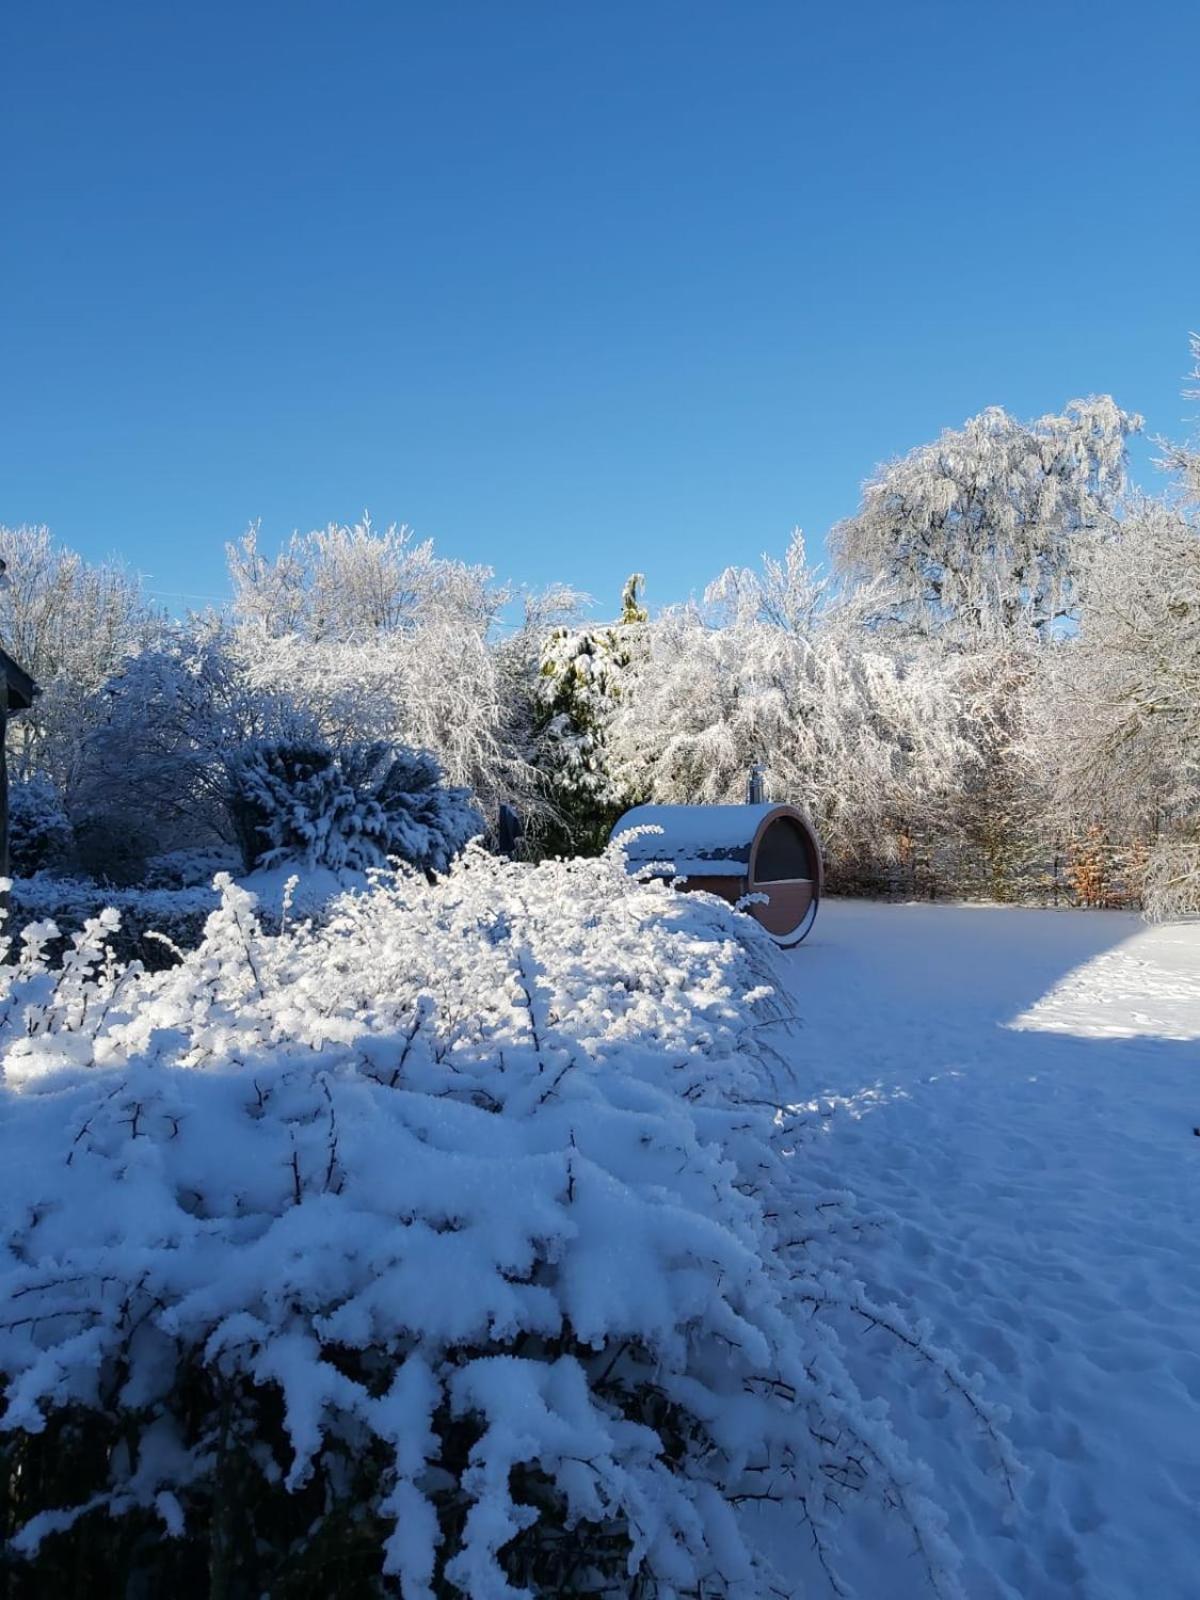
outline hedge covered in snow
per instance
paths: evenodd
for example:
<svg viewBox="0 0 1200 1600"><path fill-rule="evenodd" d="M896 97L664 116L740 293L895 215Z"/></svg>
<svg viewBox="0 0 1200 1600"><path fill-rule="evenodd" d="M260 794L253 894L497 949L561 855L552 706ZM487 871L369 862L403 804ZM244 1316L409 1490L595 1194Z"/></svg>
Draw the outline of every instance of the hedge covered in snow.
<svg viewBox="0 0 1200 1600"><path fill-rule="evenodd" d="M861 1296L840 1262L836 1199L811 1184L772 1076L771 947L718 903L631 881L613 859L513 867L472 848L447 878L381 877L371 893L343 898L326 923L265 936L250 897L225 878L201 946L165 973L120 968L105 951L117 914L93 918L58 971L44 965L38 926L26 930L0 976L3 1079L0 1131L0 1368L5 1380L0 1487L4 1532L44 1593L69 1593L82 1572L95 1592L241 1597L315 1594L502 1597L557 1594L755 1597L798 1592L758 1556L743 1522L764 1499L790 1506L799 1535L835 1573L838 1506L849 1493L875 1497L906 1523L937 1593L954 1594L953 1557L920 1476L879 1411L857 1396L826 1308Z"/></svg>
<svg viewBox="0 0 1200 1600"><path fill-rule="evenodd" d="M200 942L208 918L220 901L211 884L181 888L118 888L75 877L38 874L32 877L12 879L7 893L10 921L16 928L52 922L57 931L45 940L43 948L52 961L84 926L106 910L116 910L120 923L109 931L106 945L124 963L136 959L151 970L173 964L177 958L171 947L191 949Z"/></svg>

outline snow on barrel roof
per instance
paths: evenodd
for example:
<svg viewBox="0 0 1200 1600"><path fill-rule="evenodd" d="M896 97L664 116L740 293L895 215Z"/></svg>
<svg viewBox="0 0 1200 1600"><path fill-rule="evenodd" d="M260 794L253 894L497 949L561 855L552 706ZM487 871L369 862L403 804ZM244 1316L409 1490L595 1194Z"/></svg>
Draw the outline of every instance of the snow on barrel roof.
<svg viewBox="0 0 1200 1600"><path fill-rule="evenodd" d="M635 867L660 862L670 862L677 876L747 876L751 843L763 821L781 808L775 803L750 805L643 805L630 810L621 818L613 832L613 841L623 844L629 864ZM631 830L653 827L662 831L627 837Z"/></svg>

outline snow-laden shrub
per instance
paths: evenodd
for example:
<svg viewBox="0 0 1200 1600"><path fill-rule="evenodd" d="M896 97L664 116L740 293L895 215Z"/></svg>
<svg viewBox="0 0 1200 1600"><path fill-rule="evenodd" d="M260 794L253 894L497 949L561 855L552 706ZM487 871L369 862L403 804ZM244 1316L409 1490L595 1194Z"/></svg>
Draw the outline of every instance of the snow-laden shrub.
<svg viewBox="0 0 1200 1600"><path fill-rule="evenodd" d="M11 782L8 793L9 843L11 871L23 875L31 875L55 864L64 858L71 846L72 832L59 789L49 776L35 771L22 781Z"/></svg>
<svg viewBox="0 0 1200 1600"><path fill-rule="evenodd" d="M146 865L145 886L150 889L210 888L217 872L236 872L241 866L240 852L232 846L218 844L170 850L149 858Z"/></svg>
<svg viewBox="0 0 1200 1600"><path fill-rule="evenodd" d="M766 1500L789 1508L816 1571L834 1569L839 1504L856 1491L896 1511L938 1594L957 1593L941 1522L879 1405L864 1405L848 1376L827 1307L868 1311L839 1259L838 1198L812 1185L773 1080L766 1040L776 1024L766 937L718 902L631 881L614 859L515 867L473 849L436 885L407 873L342 901L327 924L264 937L249 896L226 880L202 945L169 973L121 972L105 953L116 913L91 920L58 973L41 961L45 926L27 927L0 978L4 1112L0 1173L0 1369L6 1377L0 1515L45 1593L66 1593L85 1570L97 1592L236 1597L327 1594L513 1600L524 1595L735 1596L740 1600L799 1592L765 1565L743 1523Z"/></svg>
<svg viewBox="0 0 1200 1600"><path fill-rule="evenodd" d="M485 827L466 790L446 787L434 756L381 741L353 744L337 750L318 740L305 741L253 741L228 758L229 805L247 870L293 859L308 865L365 872L394 857L427 871L446 871L452 859Z"/></svg>
<svg viewBox="0 0 1200 1600"><path fill-rule="evenodd" d="M138 960L151 969L173 964L178 950L194 948L202 939L206 921L220 900L210 884L182 889L118 889L81 878L41 875L30 878L13 878L9 895L10 917L18 927L37 922L45 928L43 951L54 963L87 924L109 908L119 913L119 925L111 931L109 946L121 961Z"/></svg>

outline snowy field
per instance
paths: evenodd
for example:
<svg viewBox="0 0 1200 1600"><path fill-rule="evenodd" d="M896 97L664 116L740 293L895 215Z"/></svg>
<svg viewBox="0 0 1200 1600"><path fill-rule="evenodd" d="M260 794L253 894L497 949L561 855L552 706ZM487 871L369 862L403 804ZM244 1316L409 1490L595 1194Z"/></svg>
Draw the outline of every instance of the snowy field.
<svg viewBox="0 0 1200 1600"><path fill-rule="evenodd" d="M780 1051L794 1061L796 1084L815 1092L809 1155L884 1223L865 1231L858 1263L873 1294L929 1319L936 1339L982 1377L981 1393L1011 1409L1006 1429L1025 1470L1013 1506L969 1446L960 1410L938 1385L882 1388L902 1434L933 1469L955 1541L966 1555L961 1581L971 1600L1180 1600L1200 1594L1200 1182L1200 924L1148 928L1131 914L830 902L825 905L809 943L782 961L800 1026ZM865 1600L905 1600L926 1593L918 1563L862 1527L855 1583ZM856 1375L868 1393L880 1336L860 1334ZM766 1536L775 1558L786 1560L785 1538Z"/></svg>

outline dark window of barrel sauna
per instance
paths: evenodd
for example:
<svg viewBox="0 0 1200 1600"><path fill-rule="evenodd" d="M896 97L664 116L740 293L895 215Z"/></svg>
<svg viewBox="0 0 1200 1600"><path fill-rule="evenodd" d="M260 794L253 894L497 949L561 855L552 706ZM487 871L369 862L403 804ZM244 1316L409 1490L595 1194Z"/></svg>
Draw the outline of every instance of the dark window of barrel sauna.
<svg viewBox="0 0 1200 1600"><path fill-rule="evenodd" d="M816 875L807 840L803 832L791 818L783 817L768 825L759 843L754 865L754 881L758 884L799 879L813 879Z"/></svg>

